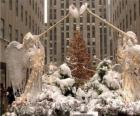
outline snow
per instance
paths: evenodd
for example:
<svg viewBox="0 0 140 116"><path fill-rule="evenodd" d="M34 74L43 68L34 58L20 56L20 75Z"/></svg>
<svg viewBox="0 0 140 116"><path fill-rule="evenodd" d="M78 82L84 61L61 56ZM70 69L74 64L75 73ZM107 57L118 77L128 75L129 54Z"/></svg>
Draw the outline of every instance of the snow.
<svg viewBox="0 0 140 116"><path fill-rule="evenodd" d="M60 74L65 75L69 75L67 76L72 77L70 67L69 69L68 65L65 63L61 65L60 68Z"/></svg>

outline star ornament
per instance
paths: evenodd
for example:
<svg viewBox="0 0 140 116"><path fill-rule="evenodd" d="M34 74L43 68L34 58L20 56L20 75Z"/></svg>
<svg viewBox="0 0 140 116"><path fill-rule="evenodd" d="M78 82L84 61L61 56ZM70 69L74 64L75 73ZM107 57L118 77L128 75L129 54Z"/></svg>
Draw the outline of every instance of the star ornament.
<svg viewBox="0 0 140 116"><path fill-rule="evenodd" d="M75 5L71 4L69 7L69 13L75 18L79 18L79 16L83 14L87 8L88 4L86 3L85 3L80 7L79 11L78 9Z"/></svg>

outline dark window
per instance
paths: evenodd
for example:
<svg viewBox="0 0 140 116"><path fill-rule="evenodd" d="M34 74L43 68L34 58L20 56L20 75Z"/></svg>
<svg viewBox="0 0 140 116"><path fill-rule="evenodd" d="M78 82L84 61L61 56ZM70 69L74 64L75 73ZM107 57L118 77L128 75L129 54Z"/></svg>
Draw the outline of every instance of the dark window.
<svg viewBox="0 0 140 116"><path fill-rule="evenodd" d="M16 28L15 33L15 40L18 41L18 30Z"/></svg>
<svg viewBox="0 0 140 116"><path fill-rule="evenodd" d="M61 10L61 16L64 16L64 10Z"/></svg>
<svg viewBox="0 0 140 116"><path fill-rule="evenodd" d="M54 5L56 5L56 0L54 0Z"/></svg>
<svg viewBox="0 0 140 116"><path fill-rule="evenodd" d="M67 0L66 3L66 8L69 8L69 0Z"/></svg>
<svg viewBox="0 0 140 116"><path fill-rule="evenodd" d="M103 4L102 3L102 2L103 1L99 0L99 5Z"/></svg>
<svg viewBox="0 0 140 116"><path fill-rule="evenodd" d="M23 38L23 34L21 32L20 37L20 41L22 44Z"/></svg>
<svg viewBox="0 0 140 116"><path fill-rule="evenodd" d="M87 14L87 22L90 23L90 16L91 15Z"/></svg>
<svg viewBox="0 0 140 116"><path fill-rule="evenodd" d="M37 15L37 3L35 3L35 12Z"/></svg>
<svg viewBox="0 0 140 116"><path fill-rule="evenodd" d="M29 0L30 6L31 4L31 0Z"/></svg>
<svg viewBox="0 0 140 116"><path fill-rule="evenodd" d="M87 25L87 31L90 31L90 25Z"/></svg>
<svg viewBox="0 0 140 116"><path fill-rule="evenodd" d="M69 18L67 18L66 21L66 23L69 23Z"/></svg>
<svg viewBox="0 0 140 116"><path fill-rule="evenodd" d="M134 20L136 20L136 4L134 4Z"/></svg>
<svg viewBox="0 0 140 116"><path fill-rule="evenodd" d="M29 16L29 27L31 30L31 16Z"/></svg>
<svg viewBox="0 0 140 116"><path fill-rule="evenodd" d="M126 30L128 27L128 15L126 15Z"/></svg>
<svg viewBox="0 0 140 116"><path fill-rule="evenodd" d="M95 38L95 26L92 26L92 37Z"/></svg>
<svg viewBox="0 0 140 116"><path fill-rule="evenodd" d="M21 19L23 22L23 6L21 4Z"/></svg>
<svg viewBox="0 0 140 116"><path fill-rule="evenodd" d="M80 17L80 23L84 22L83 21L83 17Z"/></svg>
<svg viewBox="0 0 140 116"><path fill-rule="evenodd" d="M56 19L56 9L54 9L54 19Z"/></svg>
<svg viewBox="0 0 140 116"><path fill-rule="evenodd" d="M70 26L66 25L66 31L69 31L69 27Z"/></svg>
<svg viewBox="0 0 140 116"><path fill-rule="evenodd" d="M132 11L130 9L130 26L132 23Z"/></svg>
<svg viewBox="0 0 140 116"><path fill-rule="evenodd" d="M94 9L95 5L95 0L92 0L92 6Z"/></svg>
<svg viewBox="0 0 140 116"><path fill-rule="evenodd" d="M64 8L64 3L61 3L61 8Z"/></svg>
<svg viewBox="0 0 140 116"><path fill-rule="evenodd" d="M4 38L5 34L5 23L4 19L1 19L1 20L0 33L0 37Z"/></svg>
<svg viewBox="0 0 140 116"><path fill-rule="evenodd" d="M12 25L9 24L9 38L11 42L12 40Z"/></svg>
<svg viewBox="0 0 140 116"><path fill-rule="evenodd" d="M2 3L5 3L5 0L2 0Z"/></svg>
<svg viewBox="0 0 140 116"><path fill-rule="evenodd" d="M18 0L16 0L16 4L15 8L16 12L16 16L18 16Z"/></svg>
<svg viewBox="0 0 140 116"><path fill-rule="evenodd" d="M69 32L66 32L66 38L69 38Z"/></svg>
<svg viewBox="0 0 140 116"><path fill-rule="evenodd" d="M27 25L27 11L25 11L25 25Z"/></svg>
<svg viewBox="0 0 140 116"><path fill-rule="evenodd" d="M90 39L90 33L87 33L87 38Z"/></svg>
<svg viewBox="0 0 140 116"><path fill-rule="evenodd" d="M9 9L12 10L12 0L9 0Z"/></svg>

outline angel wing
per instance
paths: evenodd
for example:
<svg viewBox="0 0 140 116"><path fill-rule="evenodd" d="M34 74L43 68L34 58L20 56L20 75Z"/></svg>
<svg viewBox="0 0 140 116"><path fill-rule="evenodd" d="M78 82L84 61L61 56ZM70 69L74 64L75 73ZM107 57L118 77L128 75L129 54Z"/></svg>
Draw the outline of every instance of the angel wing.
<svg viewBox="0 0 140 116"><path fill-rule="evenodd" d="M78 18L79 16L79 12L77 8L76 9L75 4L74 6L73 4L69 6L69 10L70 14L75 18Z"/></svg>
<svg viewBox="0 0 140 116"><path fill-rule="evenodd" d="M80 15L84 13L87 8L88 4L89 3L84 3L80 8L80 12L79 10Z"/></svg>
<svg viewBox="0 0 140 116"><path fill-rule="evenodd" d="M22 47L22 44L18 43L20 42L12 41L8 46L6 50L6 59L8 74L10 82L11 81L14 91L15 92L19 87L20 89L23 81L26 77L26 72L25 65L27 62L27 58L25 58L24 53L25 55L25 51Z"/></svg>

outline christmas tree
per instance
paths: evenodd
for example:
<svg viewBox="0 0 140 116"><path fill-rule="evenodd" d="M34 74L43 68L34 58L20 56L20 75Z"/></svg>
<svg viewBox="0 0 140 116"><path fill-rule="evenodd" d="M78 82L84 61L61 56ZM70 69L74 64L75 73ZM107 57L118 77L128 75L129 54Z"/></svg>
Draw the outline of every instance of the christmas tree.
<svg viewBox="0 0 140 116"><path fill-rule="evenodd" d="M89 55L87 51L86 44L84 40L81 36L79 31L76 31L75 35L74 33L74 38L71 39L70 44L68 51L68 57L67 62L69 66L70 67L72 72L72 76L75 77L76 81L76 85L78 85L78 86L83 84L93 76L94 72L93 68L91 66L92 63Z"/></svg>

